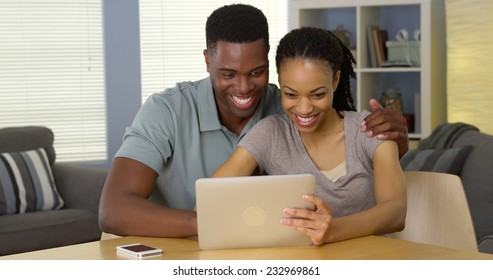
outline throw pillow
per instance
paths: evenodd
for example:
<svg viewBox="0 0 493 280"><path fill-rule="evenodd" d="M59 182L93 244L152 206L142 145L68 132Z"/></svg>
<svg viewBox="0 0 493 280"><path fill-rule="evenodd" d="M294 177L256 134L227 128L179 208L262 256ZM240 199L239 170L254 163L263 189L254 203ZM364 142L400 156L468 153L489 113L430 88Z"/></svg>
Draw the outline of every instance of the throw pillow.
<svg viewBox="0 0 493 280"><path fill-rule="evenodd" d="M438 149L412 150L405 154L400 161L402 169L408 171L428 171L453 174L458 175L461 170L464 163L472 150L472 146L462 146L462 147L443 149Z"/></svg>
<svg viewBox="0 0 493 280"><path fill-rule="evenodd" d="M0 153L0 215L59 209L63 207L64 203L57 190L54 181L51 168L48 161L47 155L44 149L40 148L35 150L16 152Z"/></svg>

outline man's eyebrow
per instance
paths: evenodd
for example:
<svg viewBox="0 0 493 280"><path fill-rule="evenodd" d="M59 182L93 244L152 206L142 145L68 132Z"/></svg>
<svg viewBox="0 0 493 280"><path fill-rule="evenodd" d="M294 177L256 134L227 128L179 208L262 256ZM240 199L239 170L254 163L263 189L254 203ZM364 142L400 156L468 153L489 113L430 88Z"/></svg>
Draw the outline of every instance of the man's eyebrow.
<svg viewBox="0 0 493 280"><path fill-rule="evenodd" d="M227 68L218 68L218 71L222 71L233 72L238 72L236 70Z"/></svg>
<svg viewBox="0 0 493 280"><path fill-rule="evenodd" d="M261 65L263 66L259 66L248 71L248 72L252 72L258 70L264 69L268 69L268 65ZM226 67L222 67L224 68L218 68L218 71L237 72L238 72L237 70L228 68Z"/></svg>
<svg viewBox="0 0 493 280"><path fill-rule="evenodd" d="M265 69L267 68L268 70L269 66L270 65L263 65L258 67L257 67L251 70L250 71L250 72L258 70Z"/></svg>

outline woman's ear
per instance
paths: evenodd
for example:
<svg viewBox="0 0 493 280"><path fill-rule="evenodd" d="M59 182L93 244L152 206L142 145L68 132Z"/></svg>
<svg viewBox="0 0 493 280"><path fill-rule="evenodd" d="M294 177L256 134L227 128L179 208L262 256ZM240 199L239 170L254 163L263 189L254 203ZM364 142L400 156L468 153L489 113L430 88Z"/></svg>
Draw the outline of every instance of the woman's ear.
<svg viewBox="0 0 493 280"><path fill-rule="evenodd" d="M333 76L332 79L332 87L334 92L335 92L338 86L340 80L340 76L341 72L339 69Z"/></svg>

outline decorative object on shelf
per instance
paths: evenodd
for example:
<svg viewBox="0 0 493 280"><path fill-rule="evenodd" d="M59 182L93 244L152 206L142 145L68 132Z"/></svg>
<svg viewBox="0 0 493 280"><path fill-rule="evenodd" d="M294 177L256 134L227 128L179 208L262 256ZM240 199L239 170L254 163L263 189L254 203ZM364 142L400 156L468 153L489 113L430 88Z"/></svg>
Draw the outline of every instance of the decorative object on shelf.
<svg viewBox="0 0 493 280"><path fill-rule="evenodd" d="M409 41L403 40L405 41L387 41L386 44L388 51L388 60L395 63L399 62L401 64L405 64L409 66L420 66L420 41L414 41L416 40Z"/></svg>
<svg viewBox="0 0 493 280"><path fill-rule="evenodd" d="M338 38L339 38L346 47L351 48L350 43L351 45L350 35L351 37L352 33L346 29L345 29L343 24L339 24L335 30L331 30L332 33Z"/></svg>
<svg viewBox="0 0 493 280"><path fill-rule="evenodd" d="M413 32L413 39L409 38L409 33L406 29L402 29L398 31L395 37L397 41L388 41L385 43L388 50L388 64L397 64L409 66L420 66L420 30L418 29Z"/></svg>
<svg viewBox="0 0 493 280"><path fill-rule="evenodd" d="M401 95L400 90L399 88L389 88L385 89L382 95L381 102L382 106L386 109L396 109L402 111L403 108Z"/></svg>
<svg viewBox="0 0 493 280"><path fill-rule="evenodd" d="M415 114L403 114L403 115L407 122L407 128L409 133L414 133L415 131Z"/></svg>

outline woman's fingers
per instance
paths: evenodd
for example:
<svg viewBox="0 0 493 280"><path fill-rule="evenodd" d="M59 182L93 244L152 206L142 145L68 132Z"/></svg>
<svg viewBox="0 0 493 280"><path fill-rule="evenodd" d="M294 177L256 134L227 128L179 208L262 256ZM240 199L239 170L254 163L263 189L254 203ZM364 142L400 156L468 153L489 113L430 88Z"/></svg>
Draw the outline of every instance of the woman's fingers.
<svg viewBox="0 0 493 280"><path fill-rule="evenodd" d="M316 196L304 196L304 200L314 204L315 210L295 208L286 208L283 212L284 216L281 220L281 223L291 227L301 232L310 237L314 245L320 245L324 243L332 220L332 209Z"/></svg>

